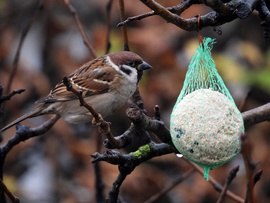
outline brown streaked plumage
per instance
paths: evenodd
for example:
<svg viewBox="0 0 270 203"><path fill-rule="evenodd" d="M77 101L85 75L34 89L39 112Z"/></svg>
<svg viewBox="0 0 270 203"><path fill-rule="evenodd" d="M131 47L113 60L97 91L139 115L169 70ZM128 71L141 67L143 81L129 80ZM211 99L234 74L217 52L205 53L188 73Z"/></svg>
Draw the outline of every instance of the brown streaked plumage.
<svg viewBox="0 0 270 203"><path fill-rule="evenodd" d="M142 60L142 58L136 54L131 52L123 51L102 56L91 61L83 65L68 76L69 79L76 90L81 92L86 102L93 106L94 109L104 117L109 115L119 108L123 106L130 97L135 91L138 83L141 78L143 70L151 68L151 66ZM4 131L9 128L26 119L46 114L58 114L64 118L68 122L73 123L88 122L92 120L92 115L83 107L81 107L77 98L72 92L68 91L62 81L61 81L52 89L47 97L36 102L36 106L33 111L22 116L0 130Z"/></svg>

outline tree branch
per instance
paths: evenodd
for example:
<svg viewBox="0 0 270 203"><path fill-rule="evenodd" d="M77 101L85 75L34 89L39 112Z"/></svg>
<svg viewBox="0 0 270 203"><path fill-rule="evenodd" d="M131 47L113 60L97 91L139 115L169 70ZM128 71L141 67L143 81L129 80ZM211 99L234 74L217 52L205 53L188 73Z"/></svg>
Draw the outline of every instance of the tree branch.
<svg viewBox="0 0 270 203"><path fill-rule="evenodd" d="M111 14L112 2L113 2L112 0L108 0L108 2L106 6L106 17L107 21L106 19L107 24L106 39L106 43L105 54L108 54L110 50L111 46L110 38L111 26L111 17L110 19Z"/></svg>
<svg viewBox="0 0 270 203"><path fill-rule="evenodd" d="M2 180L1 178L0 180L0 188L4 193L5 191L5 193L11 201L13 203L20 203L20 200L14 195L12 193L6 186Z"/></svg>
<svg viewBox="0 0 270 203"><path fill-rule="evenodd" d="M16 51L15 56L12 67L12 70L8 80L8 85L7 83L6 91L7 93L10 92L11 86L12 83L14 78L17 71L20 55L21 50L25 39L30 29L41 11L43 10L44 6L45 5L47 0L40 0L38 7L35 11L34 14L22 31L19 42L19 44Z"/></svg>
<svg viewBox="0 0 270 203"><path fill-rule="evenodd" d="M141 163L154 157L163 155L168 154L173 152L173 148L169 145L164 143L157 144L153 142L149 142L151 143L145 145L141 147L136 151L129 154L122 154L119 152L112 150L108 150L104 153L103 154L97 153L93 153L95 154L91 155L93 158L92 163L95 163L99 161L104 161L110 163L114 165L119 165L125 172L129 171L129 173L138 165Z"/></svg>
<svg viewBox="0 0 270 203"><path fill-rule="evenodd" d="M156 136L157 135L160 140L164 143L172 144L171 139L170 132L168 128L165 125L163 121L155 120L157 119L152 119L145 115L140 109L136 107L132 107L127 110L127 115L128 117L134 124L138 129L143 129L147 131L153 132Z"/></svg>
<svg viewBox="0 0 270 203"><path fill-rule="evenodd" d="M134 20L138 20L155 15L158 15L163 18L166 22L170 22L178 27L187 31L196 31L204 27L211 26L218 26L232 21L238 18L243 19L248 17L253 11L257 6L261 0L249 0L245 1L239 0L229 1L228 3L224 3L220 0L216 1L212 0L186 0L175 6L169 7L168 8L164 7L160 4L153 0L139 0L153 11L136 16L130 17L118 24L118 26L122 26ZM200 28L198 25L196 17L186 19L180 16L180 14L194 4L204 4L209 7L213 9L213 11L201 16Z"/></svg>
<svg viewBox="0 0 270 203"><path fill-rule="evenodd" d="M123 38L124 40L123 39L124 43L124 50L126 51L130 51L128 40L128 38L126 26L123 26L122 29ZM125 18L125 7L124 0L119 0L120 12L120 18L122 22Z"/></svg>
<svg viewBox="0 0 270 203"><path fill-rule="evenodd" d="M227 178L224 186L222 190L218 200L217 199L217 203L222 203L223 201L228 188L233 179L235 178L237 173L239 170L239 166L237 166L233 168L230 172Z"/></svg>
<svg viewBox="0 0 270 203"><path fill-rule="evenodd" d="M165 194L167 193L182 182L183 181L188 178L195 172L195 168L191 169L186 172L179 177L174 180L173 181L170 185L163 189L159 192L156 194L152 196L146 201L143 203L153 203L155 202Z"/></svg>
<svg viewBox="0 0 270 203"><path fill-rule="evenodd" d="M1 93L0 96L0 104L6 101L6 100L10 100L11 98L17 94L20 94L24 92L26 90L24 89L17 89L19 90L14 90L10 93L7 95L1 96Z"/></svg>
<svg viewBox="0 0 270 203"><path fill-rule="evenodd" d="M227 190L226 193L227 196L235 201L240 203L244 203L244 199L243 199L240 197L231 192L232 191ZM216 191L221 192L222 192L223 187L216 181L213 177L209 176L209 181L213 186ZM203 176L204 174L204 170L202 168L195 164L186 160L187 159L182 159L184 160L191 165Z"/></svg>
<svg viewBox="0 0 270 203"><path fill-rule="evenodd" d="M269 121L270 119L270 103L268 103L264 105L247 111L242 113L242 116L244 120L245 127L246 127L263 122L264 121Z"/></svg>
<svg viewBox="0 0 270 203"><path fill-rule="evenodd" d="M17 125L17 130L15 135L7 141L7 143L0 148L1 150L1 157L5 157L7 154L14 146L23 141L25 141L30 138L38 136L43 134L53 127L53 126L57 121L60 117L59 115L54 115L51 119L45 122L41 125L37 127L33 128L31 128L27 126L21 125Z"/></svg>
<svg viewBox="0 0 270 203"><path fill-rule="evenodd" d="M119 173L119 174L116 179L113 183L113 185L109 192L108 198L106 199L106 203L116 203L120 201L118 201L119 197L118 198L119 194L119 191L121 186L127 175L128 174Z"/></svg>
<svg viewBox="0 0 270 203"><path fill-rule="evenodd" d="M93 59L97 57L97 55L93 47L89 41L89 40L86 33L85 32L85 31L79 19L76 9L70 4L69 0L62 0L64 4L69 10L72 14L73 16L80 33L83 39L83 41L87 48L89 49L91 56Z"/></svg>

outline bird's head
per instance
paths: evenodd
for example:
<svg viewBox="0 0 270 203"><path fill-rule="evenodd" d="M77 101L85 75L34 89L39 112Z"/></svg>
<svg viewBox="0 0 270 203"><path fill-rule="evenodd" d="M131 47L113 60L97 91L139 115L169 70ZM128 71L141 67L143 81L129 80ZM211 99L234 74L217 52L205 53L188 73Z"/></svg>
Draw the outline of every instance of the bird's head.
<svg viewBox="0 0 270 203"><path fill-rule="evenodd" d="M125 75L131 82L135 82L138 84L142 76L144 70L147 70L152 68L153 67L146 62L138 55L132 52L126 51L120 51L122 52L117 52L109 54L108 55L109 60L112 62L114 68L123 75Z"/></svg>

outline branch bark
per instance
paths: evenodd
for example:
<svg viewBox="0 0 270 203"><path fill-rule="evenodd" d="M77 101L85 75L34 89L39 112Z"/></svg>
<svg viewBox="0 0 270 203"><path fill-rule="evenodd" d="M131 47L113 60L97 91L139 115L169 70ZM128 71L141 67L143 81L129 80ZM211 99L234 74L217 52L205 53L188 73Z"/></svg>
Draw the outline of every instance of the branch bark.
<svg viewBox="0 0 270 203"><path fill-rule="evenodd" d="M264 105L247 111L242 113L242 116L244 120L245 127L246 127L263 122L264 121L269 121L270 119L270 103L268 103Z"/></svg>

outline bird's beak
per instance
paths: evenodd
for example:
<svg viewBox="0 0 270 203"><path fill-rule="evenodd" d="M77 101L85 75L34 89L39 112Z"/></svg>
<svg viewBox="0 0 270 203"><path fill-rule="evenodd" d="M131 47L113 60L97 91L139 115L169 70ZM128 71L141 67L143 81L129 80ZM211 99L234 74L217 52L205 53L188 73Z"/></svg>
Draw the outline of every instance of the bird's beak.
<svg viewBox="0 0 270 203"><path fill-rule="evenodd" d="M143 63L139 64L141 65L138 65L137 69L139 70L143 70L141 71L150 69L153 67L151 65L144 61L143 60Z"/></svg>

